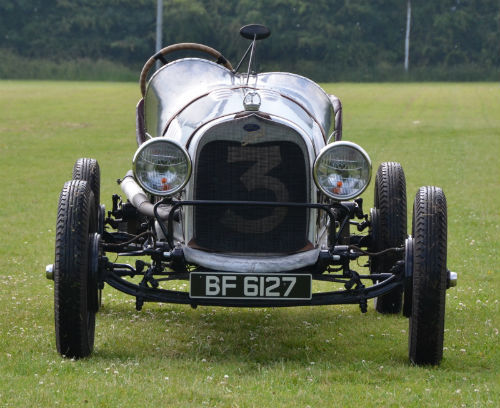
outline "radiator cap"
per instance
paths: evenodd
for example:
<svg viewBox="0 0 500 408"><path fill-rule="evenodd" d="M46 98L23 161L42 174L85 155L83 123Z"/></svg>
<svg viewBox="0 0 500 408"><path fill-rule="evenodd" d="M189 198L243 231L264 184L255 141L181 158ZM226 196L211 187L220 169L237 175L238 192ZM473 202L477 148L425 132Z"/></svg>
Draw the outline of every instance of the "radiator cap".
<svg viewBox="0 0 500 408"><path fill-rule="evenodd" d="M256 92L250 92L245 95L243 102L244 107L245 111L258 111L260 108L261 103L261 99L260 95Z"/></svg>

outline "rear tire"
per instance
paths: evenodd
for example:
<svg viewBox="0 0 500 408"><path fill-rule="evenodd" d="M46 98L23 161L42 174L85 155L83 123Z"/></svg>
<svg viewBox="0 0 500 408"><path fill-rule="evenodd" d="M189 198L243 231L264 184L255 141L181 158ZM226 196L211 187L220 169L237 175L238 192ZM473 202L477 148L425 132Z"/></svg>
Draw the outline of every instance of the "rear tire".
<svg viewBox="0 0 500 408"><path fill-rule="evenodd" d="M95 332L95 309L88 300L97 297L96 289L89 281L89 272L91 266L89 262L90 236L97 228L97 219L94 195L86 181L73 180L66 183L63 188L59 199L56 234L54 273L54 298L56 343L58 352L64 356L72 358L79 358L87 356L92 352Z"/></svg>
<svg viewBox="0 0 500 408"><path fill-rule="evenodd" d="M374 205L378 212L376 237L372 251L379 252L388 248L403 246L407 235L407 218L406 185L405 177L401 164L394 162L384 162L379 166L375 180L375 188ZM401 312L403 288L398 288L376 299L375 307L379 313L388 314L396 314ZM382 273L388 273L395 264L402 259L402 254L393 252L379 256L370 257L370 271L375 274Z"/></svg>
<svg viewBox="0 0 500 408"><path fill-rule="evenodd" d="M75 163L73 168L72 179L75 180L83 180L89 182L90 188L94 195L96 209L99 210L98 208L100 203L100 170L99 165L96 159L88 158L79 158Z"/></svg>
<svg viewBox="0 0 500 408"><path fill-rule="evenodd" d="M413 290L411 313L409 324L409 357L412 363L419 365L438 365L442 358L443 348L445 306L445 294L447 286L447 207L445 195L442 190L436 187L422 187L417 193L414 204L413 224L414 246L413 269Z"/></svg>

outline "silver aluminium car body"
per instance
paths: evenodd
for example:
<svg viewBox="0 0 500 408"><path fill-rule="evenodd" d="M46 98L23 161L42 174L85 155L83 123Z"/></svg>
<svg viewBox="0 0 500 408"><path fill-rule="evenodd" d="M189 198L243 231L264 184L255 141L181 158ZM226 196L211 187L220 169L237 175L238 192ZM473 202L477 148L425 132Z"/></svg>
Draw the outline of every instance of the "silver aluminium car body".
<svg viewBox="0 0 500 408"><path fill-rule="evenodd" d="M341 106L338 98L326 94L323 89L311 80L295 74L276 72L248 75L235 73L220 65L204 59L186 58L169 63L156 72L149 81L144 100L144 134L146 139L162 137L170 139L185 147L191 157L193 173L185 188L176 198L184 200L196 199L195 186L199 171L199 151L210 141L223 139L244 146L243 153L234 151L233 161L251 159L258 160L259 152L254 149L261 143L286 140L299 145L303 155L307 186L307 202L318 203L318 190L312 179L312 166L320 150L327 144L341 138ZM292 253L276 253L208 251L193 245L195 208L185 207L181 219L174 224L174 242L182 248L187 261L210 269L238 272L276 272L296 269L316 264L321 248L326 244L326 217L313 209L308 214L307 236L308 246ZM246 175L245 184L249 190L261 188L272 190L275 201L289 201L289 195L279 179L265 180L270 177L257 170ZM137 184L130 187L130 180L121 185L130 201L134 203L134 195L141 191ZM279 222L285 209L273 209L274 213L265 219L267 225ZM240 216L231 226L244 234L250 228ZM265 235L269 228L260 225L249 232ZM245 126L258 130L248 132L244 130ZM275 159L277 166L282 158L278 155Z"/></svg>

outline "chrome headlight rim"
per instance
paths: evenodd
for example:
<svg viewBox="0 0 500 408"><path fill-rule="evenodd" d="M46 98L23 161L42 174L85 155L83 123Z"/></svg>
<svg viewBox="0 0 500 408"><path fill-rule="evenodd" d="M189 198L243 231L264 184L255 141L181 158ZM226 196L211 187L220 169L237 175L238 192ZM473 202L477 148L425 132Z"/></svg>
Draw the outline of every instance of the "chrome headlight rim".
<svg viewBox="0 0 500 408"><path fill-rule="evenodd" d="M347 141L337 141L329 144L323 147L320 151L318 155L315 160L313 168L313 177L316 185L324 194L333 199L339 201L344 201L352 199L357 197L361 195L366 189L369 185L371 180L372 174L372 163L370 158L367 152L360 146L355 143ZM368 164L368 175L366 183L363 188L352 194L346 195L339 195L324 189L319 181L318 177L317 170L322 158L332 149L338 148L340 146L346 146L352 148L356 150L361 154Z"/></svg>
<svg viewBox="0 0 500 408"><path fill-rule="evenodd" d="M134 155L133 159L132 168L135 179L138 183L145 191L154 196L159 196L163 197L170 196L178 192L183 189L188 182L191 176L192 170L192 162L189 154L183 146L176 142L172 140L164 138L153 138L143 143L137 150ZM182 152L185 158L187 165L187 171L186 176L184 180L180 185L173 189L166 191L154 190L145 185L142 181L137 175L136 167L137 159L141 152L147 148L151 145L156 143L165 143L170 144L174 146Z"/></svg>

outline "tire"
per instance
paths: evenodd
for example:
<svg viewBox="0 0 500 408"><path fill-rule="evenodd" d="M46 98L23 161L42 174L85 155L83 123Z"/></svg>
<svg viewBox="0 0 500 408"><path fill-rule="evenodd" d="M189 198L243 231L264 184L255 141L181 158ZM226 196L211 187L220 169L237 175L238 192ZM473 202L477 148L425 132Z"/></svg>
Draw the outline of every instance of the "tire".
<svg viewBox="0 0 500 408"><path fill-rule="evenodd" d="M417 194L414 202L413 225L414 244L413 271L413 292L411 313L409 323L409 357L412 363L419 365L438 365L442 358L443 348L445 306L445 294L447 286L447 207L445 195L442 190L436 187L421 187Z"/></svg>
<svg viewBox="0 0 500 408"><path fill-rule="evenodd" d="M376 238L372 249L373 252L378 252L388 248L403 246L407 235L407 208L405 176L401 164L394 162L384 162L379 166L375 180L374 206L378 210ZM403 288L397 288L392 291L376 299L376 309L379 313L388 314L396 314L401 312ZM370 273L388 273L395 264L402 259L403 255L392 252L376 257L370 257Z"/></svg>
<svg viewBox="0 0 500 408"><path fill-rule="evenodd" d="M72 358L81 358L89 355L93 349L95 329L95 311L88 300L96 296L96 288L89 284L89 272L90 268L89 255L91 234L97 230L97 217L95 213L95 199L88 182L79 180L72 180L65 184L59 198L56 233L54 273L54 297L56 342L57 350L61 355Z"/></svg>
<svg viewBox="0 0 500 408"><path fill-rule="evenodd" d="M75 180L82 180L87 181L90 185L91 191L93 192L95 200L96 209L97 211L100 203L100 169L97 160L89 158L79 158L75 163L73 168L72 179Z"/></svg>

